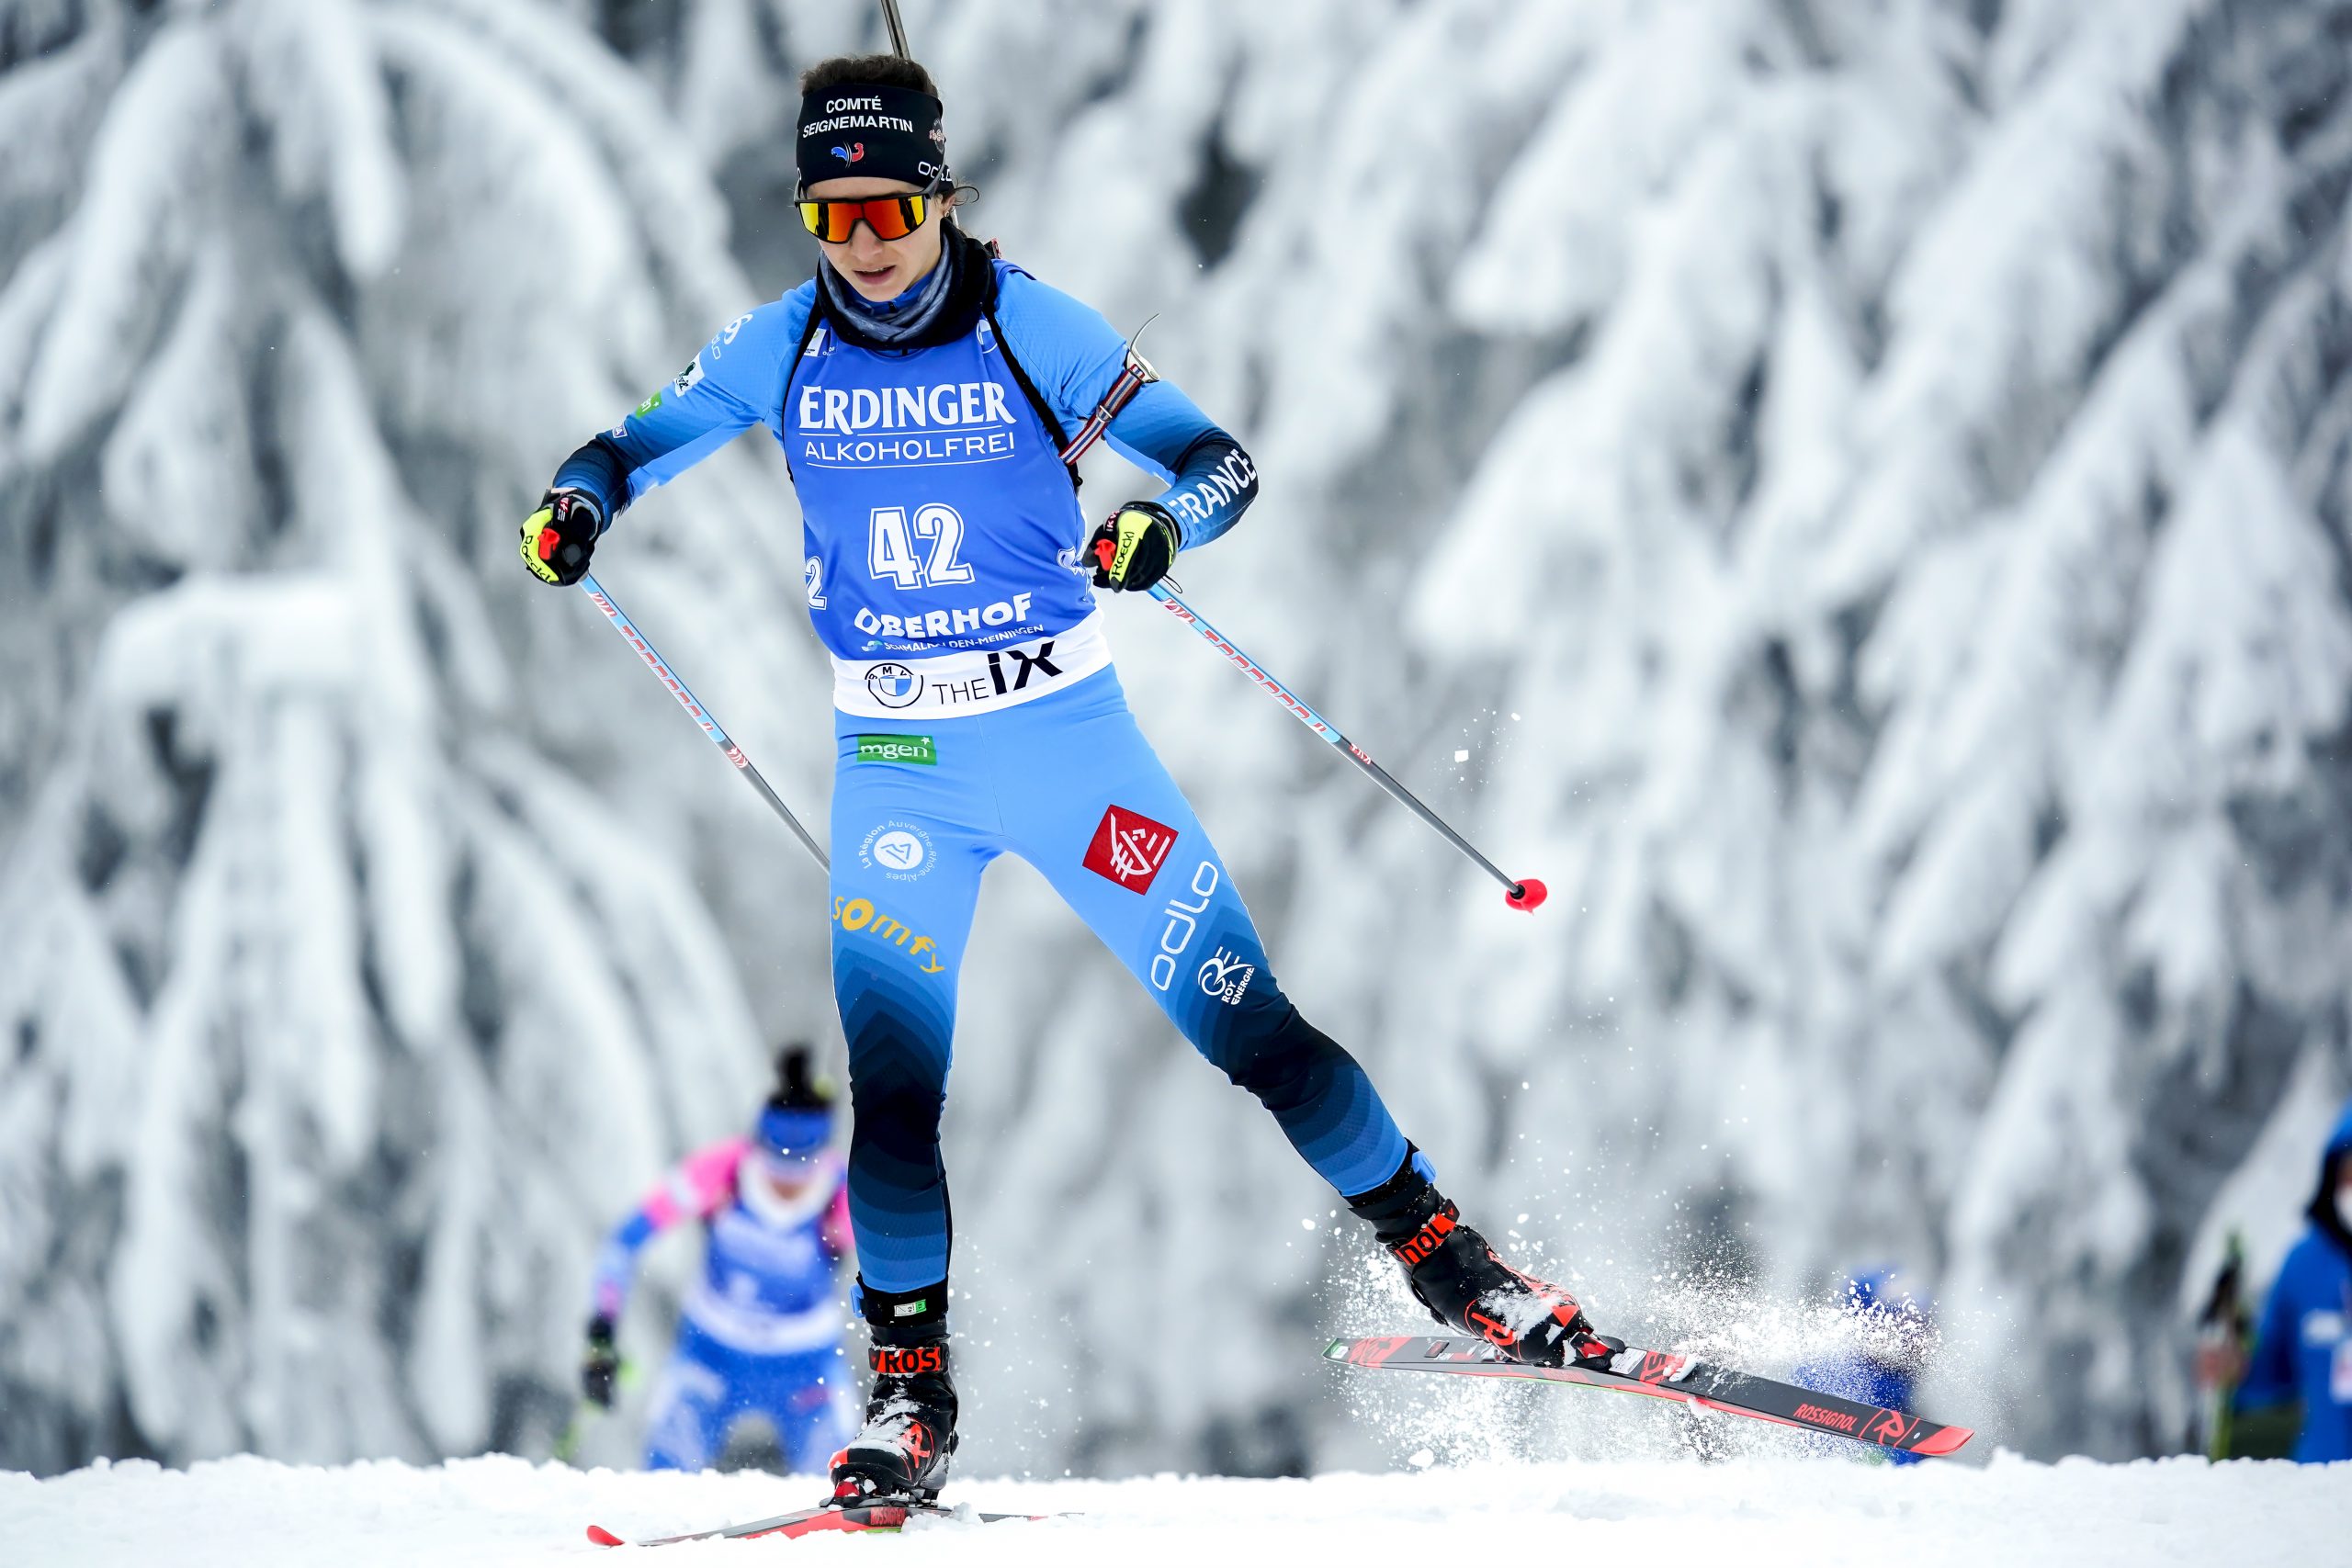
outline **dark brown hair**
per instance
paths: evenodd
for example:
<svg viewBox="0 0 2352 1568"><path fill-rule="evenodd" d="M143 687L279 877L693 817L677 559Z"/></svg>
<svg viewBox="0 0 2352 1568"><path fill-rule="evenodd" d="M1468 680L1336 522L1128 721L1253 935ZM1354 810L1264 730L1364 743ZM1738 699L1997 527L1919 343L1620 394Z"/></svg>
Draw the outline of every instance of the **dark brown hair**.
<svg viewBox="0 0 2352 1568"><path fill-rule="evenodd" d="M940 96L934 80L921 63L896 54L877 54L835 56L816 62L802 72L798 85L804 96L848 85L875 85L899 87Z"/></svg>

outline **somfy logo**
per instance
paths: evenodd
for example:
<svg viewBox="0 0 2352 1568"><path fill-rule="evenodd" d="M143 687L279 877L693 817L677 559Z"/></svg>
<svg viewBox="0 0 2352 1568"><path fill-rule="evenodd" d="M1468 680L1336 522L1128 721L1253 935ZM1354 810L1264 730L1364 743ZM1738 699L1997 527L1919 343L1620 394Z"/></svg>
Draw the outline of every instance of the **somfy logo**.
<svg viewBox="0 0 2352 1568"><path fill-rule="evenodd" d="M880 911L869 898L862 897L835 897L832 919L843 931L865 933L871 941L889 943L906 955L922 975L939 975L948 970L933 938L920 934L889 914Z"/></svg>

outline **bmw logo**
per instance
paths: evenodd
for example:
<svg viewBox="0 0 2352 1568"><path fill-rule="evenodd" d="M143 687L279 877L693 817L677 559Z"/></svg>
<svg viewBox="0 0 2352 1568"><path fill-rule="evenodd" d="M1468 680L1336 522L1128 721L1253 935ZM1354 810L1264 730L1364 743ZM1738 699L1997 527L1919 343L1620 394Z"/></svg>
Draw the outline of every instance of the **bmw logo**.
<svg viewBox="0 0 2352 1568"><path fill-rule="evenodd" d="M865 683L871 695L886 708L905 708L920 699L924 682L907 666L893 661L870 665L865 676Z"/></svg>

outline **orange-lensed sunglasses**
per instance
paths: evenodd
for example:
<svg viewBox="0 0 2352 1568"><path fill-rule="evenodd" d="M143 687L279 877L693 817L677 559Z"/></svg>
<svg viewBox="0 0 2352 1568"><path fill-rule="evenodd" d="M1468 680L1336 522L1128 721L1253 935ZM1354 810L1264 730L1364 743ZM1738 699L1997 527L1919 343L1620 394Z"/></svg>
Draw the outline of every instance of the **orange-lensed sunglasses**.
<svg viewBox="0 0 2352 1568"><path fill-rule="evenodd" d="M799 199L797 204L806 231L829 243L845 243L862 219L880 241L902 239L924 224L933 197L927 193L906 193L868 199L846 200Z"/></svg>

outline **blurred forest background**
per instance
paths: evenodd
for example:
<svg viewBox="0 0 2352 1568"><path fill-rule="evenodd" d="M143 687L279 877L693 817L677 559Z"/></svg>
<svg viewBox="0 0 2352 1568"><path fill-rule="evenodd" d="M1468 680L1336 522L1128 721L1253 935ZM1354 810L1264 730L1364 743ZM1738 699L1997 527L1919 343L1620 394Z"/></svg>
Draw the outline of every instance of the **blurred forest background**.
<svg viewBox="0 0 2352 1568"><path fill-rule="evenodd" d="M2166 1451L2188 1423L2188 1319L2233 1225L2265 1276L2294 1232L2324 1127L2352 1080L2352 3L2323 0L905 0L982 237L1104 311L1253 450L1267 489L1248 524L1180 572L1204 610L1552 901L1529 920L1160 615L1111 606L1127 689L1238 873L1293 995L1364 1059L1466 1208L1582 1289L1603 1327L1689 1337L1785 1372L1845 1269L1894 1260L1936 1295L1944 1344L1923 1404L2032 1454ZM875 6L848 0L0 0L0 1467L54 1472L96 1456L546 1454L568 1416L594 1243L672 1157L746 1122L776 1039L806 1032L838 1060L815 870L577 595L544 591L514 561L515 528L561 456L814 263L788 207L796 71L823 54L884 45ZM1414 1321L1266 1118L1176 1038L1032 873L1005 862L970 957L948 1123L971 1473L1393 1463L1408 1434L1314 1359L1323 1331ZM824 820L827 680L800 604L797 513L777 450L756 436L635 508L598 556L598 572L789 799ZM692 1247L675 1243L625 1343L652 1359ZM1137 481L1104 457L1090 505ZM1603 1440L1560 1395L1565 1444Z"/></svg>

